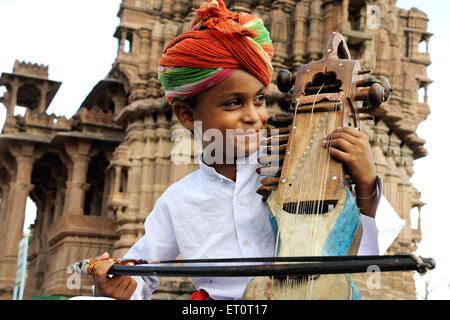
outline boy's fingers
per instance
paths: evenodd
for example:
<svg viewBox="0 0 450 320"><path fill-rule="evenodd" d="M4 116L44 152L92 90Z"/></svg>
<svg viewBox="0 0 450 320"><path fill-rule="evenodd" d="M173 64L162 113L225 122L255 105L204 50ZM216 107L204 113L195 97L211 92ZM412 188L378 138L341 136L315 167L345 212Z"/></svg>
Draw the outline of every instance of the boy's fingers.
<svg viewBox="0 0 450 320"><path fill-rule="evenodd" d="M333 132L324 138L324 140L331 140L338 139L340 138L345 140L354 145L356 145L358 142L358 138L349 134L345 132Z"/></svg>
<svg viewBox="0 0 450 320"><path fill-rule="evenodd" d="M130 297L134 292L136 289L137 285L136 281L132 278L130 276L129 281L129 282L125 290L125 294Z"/></svg>
<svg viewBox="0 0 450 320"><path fill-rule="evenodd" d="M348 153L346 153L335 148L330 148L330 155L340 161L344 163L345 163L348 161L349 157Z"/></svg>
<svg viewBox="0 0 450 320"><path fill-rule="evenodd" d="M339 139L328 140L324 141L323 146L331 149L332 147L337 148L341 151L348 153L354 148L354 145L342 138L337 138Z"/></svg>
<svg viewBox="0 0 450 320"><path fill-rule="evenodd" d="M129 276L121 276L117 278L118 280L117 285L116 283L116 288L120 290L121 292L125 292L131 281L131 277Z"/></svg>
<svg viewBox="0 0 450 320"><path fill-rule="evenodd" d="M347 127L342 128L342 127L334 130L335 133L343 132L353 136L355 137L359 137L365 133L360 132L359 129L355 128Z"/></svg>
<svg viewBox="0 0 450 320"><path fill-rule="evenodd" d="M107 273L110 268L114 263L114 261L112 260L105 260L105 261L100 264L100 265L95 271L96 280L97 280L100 282L105 282Z"/></svg>
<svg viewBox="0 0 450 320"><path fill-rule="evenodd" d="M120 290L121 291L123 291L125 289L127 282L126 283L127 276L119 276L108 279L107 279L110 286Z"/></svg>

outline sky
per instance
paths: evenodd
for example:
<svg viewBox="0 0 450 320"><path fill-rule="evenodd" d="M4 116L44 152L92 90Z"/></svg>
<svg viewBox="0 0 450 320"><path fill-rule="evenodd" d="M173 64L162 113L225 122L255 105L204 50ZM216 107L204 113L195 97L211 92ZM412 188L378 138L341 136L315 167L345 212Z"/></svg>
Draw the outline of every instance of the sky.
<svg viewBox="0 0 450 320"><path fill-rule="evenodd" d="M70 118L78 109L95 84L106 76L116 56L117 50L117 39L112 36L120 22L117 16L121 0L0 0L0 72L12 72L15 59L49 66L49 78L63 83L46 113ZM447 14L450 10L450 0L397 0L397 6L406 9L416 7L425 12L430 19L428 31L434 34L429 45L432 65L427 68L428 77L434 81L428 91L431 114L419 127L416 133L426 141L427 156L414 162L414 175L411 180L413 184L422 194L421 200L427 204L421 210L423 239L416 253L424 257L433 257L437 263L437 268L424 276L415 275L419 299L424 293L424 282L430 281L430 299L450 299L450 259L448 246L450 242L450 210L447 202L449 198L447 186L450 179L450 174L447 165L450 161L450 154L447 150L450 124L450 109L444 93L449 90L447 84L449 68L446 63L450 50L450 24ZM31 200L27 205L24 231L35 218L35 207ZM0 104L0 129L4 124L5 110ZM0 97L4 91L4 87L0 87Z"/></svg>

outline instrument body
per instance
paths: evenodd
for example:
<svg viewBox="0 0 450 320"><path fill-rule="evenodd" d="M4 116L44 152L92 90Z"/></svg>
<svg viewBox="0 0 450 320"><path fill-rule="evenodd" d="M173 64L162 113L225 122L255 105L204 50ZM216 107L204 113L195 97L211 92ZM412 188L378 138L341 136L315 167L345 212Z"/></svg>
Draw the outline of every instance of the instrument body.
<svg viewBox="0 0 450 320"><path fill-rule="evenodd" d="M359 128L359 113L364 109L363 101L369 101L369 90L359 88L368 84L359 78L362 73L359 61L351 59L344 37L338 33L333 33L321 60L300 67L295 77L289 76L287 82L295 80L290 111L293 117L289 132L289 137L277 189L266 199L276 231L275 257L294 256L340 256L357 254L362 233L359 210L353 198L343 165L331 157L327 148L323 147L322 142L325 137L339 127L350 127ZM359 294L349 274L337 275L314 275L299 277L257 277L250 282L244 294L245 299L359 299Z"/></svg>
<svg viewBox="0 0 450 320"><path fill-rule="evenodd" d="M392 90L387 79L360 79L360 76L371 72L360 68L359 61L351 59L343 36L335 32L331 36L322 60L302 66L295 77L288 72L279 72L277 79L279 89L286 93L295 84L292 101L291 117L282 116L276 119L275 131L288 135L275 140L289 145L274 147L281 153L277 164L282 163L282 168L269 166L258 168L261 175L276 174L262 180L258 191L267 200L276 241L274 257L173 260L155 261L111 258L114 263L106 273L111 276L131 275L129 276L255 277L247 287L242 299L359 299L359 293L348 273L366 272L370 266L377 265L380 272L415 270L422 273L435 268L434 259L412 256L356 256L362 233L360 214L352 195L342 164L334 160L322 146L322 138L340 126L359 128L359 121L383 114L386 110L380 104L387 100ZM94 275L97 269L106 259L85 259L71 265L71 269L81 275ZM234 263L230 266L173 266L170 264L214 263ZM264 263L256 265L235 265L236 262Z"/></svg>

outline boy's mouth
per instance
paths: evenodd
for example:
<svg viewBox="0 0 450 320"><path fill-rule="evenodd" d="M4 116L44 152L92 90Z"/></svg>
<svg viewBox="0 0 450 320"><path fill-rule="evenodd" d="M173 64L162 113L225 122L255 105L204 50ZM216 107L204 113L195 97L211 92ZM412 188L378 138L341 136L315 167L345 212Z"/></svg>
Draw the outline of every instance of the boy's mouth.
<svg viewBox="0 0 450 320"><path fill-rule="evenodd" d="M250 136L255 136L259 135L259 130L249 130L245 131L239 130L235 130L233 133L234 136L247 136L252 137Z"/></svg>

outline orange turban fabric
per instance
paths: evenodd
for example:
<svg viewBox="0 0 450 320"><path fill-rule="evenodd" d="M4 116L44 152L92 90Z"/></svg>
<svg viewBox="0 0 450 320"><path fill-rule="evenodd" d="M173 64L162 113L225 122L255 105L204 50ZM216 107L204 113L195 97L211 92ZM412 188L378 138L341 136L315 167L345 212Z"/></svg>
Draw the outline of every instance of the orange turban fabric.
<svg viewBox="0 0 450 320"><path fill-rule="evenodd" d="M181 100L192 97L198 94L223 80L237 69L243 69L251 74L267 87L270 83L273 70L271 63L274 51L270 35L260 18L244 13L237 14L228 10L222 0L210 0L201 5L191 26L191 31L181 34L167 45L159 61L159 78L166 92L167 99L171 103L175 100Z"/></svg>

